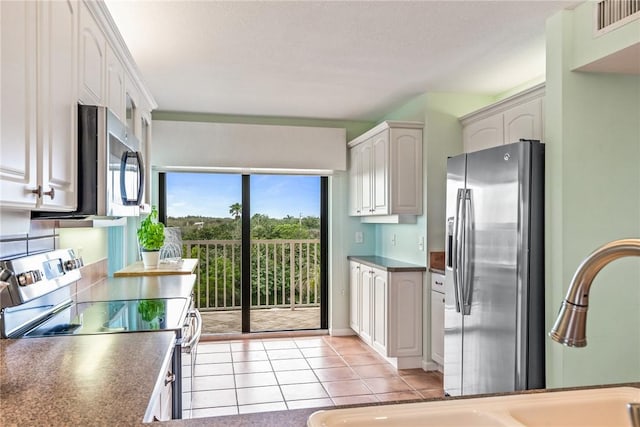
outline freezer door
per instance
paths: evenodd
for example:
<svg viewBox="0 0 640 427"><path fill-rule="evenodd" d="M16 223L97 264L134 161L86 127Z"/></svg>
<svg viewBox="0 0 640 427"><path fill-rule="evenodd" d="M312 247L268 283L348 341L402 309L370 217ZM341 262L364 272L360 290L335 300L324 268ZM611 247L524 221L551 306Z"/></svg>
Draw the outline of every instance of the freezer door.
<svg viewBox="0 0 640 427"><path fill-rule="evenodd" d="M516 358L519 336L517 332L519 323L518 260L520 241L519 225L521 180L519 166L522 156L520 151L527 148L526 144L511 144L468 154L467 159L467 170L466 181L468 193L467 204L464 209L467 216L465 277L463 281L462 292L463 305L468 314L464 316L463 351L463 380L462 389L464 395L510 391L515 390Z"/></svg>
<svg viewBox="0 0 640 427"><path fill-rule="evenodd" d="M455 273L461 278L461 271L454 268L461 264L457 260L460 253L459 246L461 235L461 218L458 218L458 195L465 190L465 179L466 155L448 158L447 166L446 215L447 220L446 229L445 256L445 297L444 320L444 392L452 396L458 396L462 394L462 323L463 319L459 309L459 296L457 291Z"/></svg>

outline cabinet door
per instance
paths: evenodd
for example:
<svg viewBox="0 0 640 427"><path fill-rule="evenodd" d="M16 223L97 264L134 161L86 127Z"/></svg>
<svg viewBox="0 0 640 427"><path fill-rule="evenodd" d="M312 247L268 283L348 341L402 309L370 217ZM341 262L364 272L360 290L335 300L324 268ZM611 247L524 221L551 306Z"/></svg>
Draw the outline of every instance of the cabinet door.
<svg viewBox="0 0 640 427"><path fill-rule="evenodd" d="M538 98L521 105L512 108L504 112L504 143L510 143L519 141L519 139L535 139L540 140L542 137L542 99Z"/></svg>
<svg viewBox="0 0 640 427"><path fill-rule="evenodd" d="M387 337L388 329L388 321L387 310L388 306L387 291L387 272L374 268L372 271L372 285L373 311L372 315L373 319L372 344L375 349L382 354L387 355L387 349L388 341Z"/></svg>
<svg viewBox="0 0 640 427"><path fill-rule="evenodd" d="M360 277L359 281L360 287L360 330L359 334L363 341L369 344L372 342L372 306L373 300L372 273L370 268L361 265L360 271Z"/></svg>
<svg viewBox="0 0 640 427"><path fill-rule="evenodd" d="M27 209L35 207L37 196L31 192L37 185L36 104L36 3L27 1L17 2L1 1L0 6L0 68L0 112L0 205Z"/></svg>
<svg viewBox="0 0 640 427"><path fill-rule="evenodd" d="M389 176L389 131L384 131L372 138L371 147L372 158L371 185L372 202L371 213L374 215L385 215L389 214L389 186L388 182Z"/></svg>
<svg viewBox="0 0 640 427"><path fill-rule="evenodd" d="M503 143L504 137L503 118L502 114L497 114L469 124L463 128L463 143L465 152L472 152L504 144Z"/></svg>
<svg viewBox="0 0 640 427"><path fill-rule="evenodd" d="M388 356L405 357L422 355L422 323L423 319L422 310L422 272L394 272L389 274L388 297L388 309L389 313L388 328Z"/></svg>
<svg viewBox="0 0 640 427"><path fill-rule="evenodd" d="M369 215L373 212L372 189L372 183L374 171L372 170L373 156L372 140L368 140L360 145L359 154L360 158L361 174L360 182L361 210L360 215Z"/></svg>
<svg viewBox="0 0 640 427"><path fill-rule="evenodd" d="M431 359L443 366L444 363L444 294L433 290L431 293Z"/></svg>
<svg viewBox="0 0 640 427"><path fill-rule="evenodd" d="M107 61L106 74L107 82L107 105L112 112L123 122L125 122L125 112L126 108L125 91L125 77L124 68L111 46L107 44L107 53L106 57Z"/></svg>
<svg viewBox="0 0 640 427"><path fill-rule="evenodd" d="M349 150L349 205L349 216L362 216L362 192L363 188L362 183L362 146L358 145Z"/></svg>
<svg viewBox="0 0 640 427"><path fill-rule="evenodd" d="M359 287L361 264L351 261L350 262L350 275L349 288L350 292L349 296L350 300L350 327L357 333L359 333L360 327L360 304L361 306Z"/></svg>
<svg viewBox="0 0 640 427"><path fill-rule="evenodd" d="M43 193L39 200L38 207L47 210L74 210L77 204L76 188L77 162L77 51L78 5L75 0L49 2L38 2L39 55L38 78L40 82L38 93L38 122L41 130L39 144L41 156L39 168L41 175L39 180Z"/></svg>
<svg viewBox="0 0 640 427"><path fill-rule="evenodd" d="M105 94L106 46L106 39L95 20L88 7L84 2L80 2L80 20L79 43L79 80L78 78L79 101L84 104L91 105L105 105Z"/></svg>
<svg viewBox="0 0 640 427"><path fill-rule="evenodd" d="M422 129L410 129L394 128L390 130L389 147L390 200L388 214L406 214L421 215L423 207L422 198L423 180L422 163L423 159L422 150Z"/></svg>

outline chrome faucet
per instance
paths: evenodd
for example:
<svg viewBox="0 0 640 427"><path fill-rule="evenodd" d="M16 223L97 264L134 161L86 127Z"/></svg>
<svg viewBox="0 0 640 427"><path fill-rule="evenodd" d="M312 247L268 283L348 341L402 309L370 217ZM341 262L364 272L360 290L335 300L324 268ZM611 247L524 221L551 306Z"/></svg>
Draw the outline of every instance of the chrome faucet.
<svg viewBox="0 0 640 427"><path fill-rule="evenodd" d="M586 319L588 304L589 291L593 280L602 268L611 262L619 258L629 256L640 256L640 239L622 239L607 243L595 251L584 260L575 272L555 323L549 335L556 342L573 347L586 347Z"/></svg>
<svg viewBox="0 0 640 427"><path fill-rule="evenodd" d="M594 278L604 266L621 257L634 256L640 256L640 239L623 239L606 243L591 254L580 264L573 277L566 296L562 303L557 319L549 335L556 342L573 347L586 347L586 320L588 304L589 291ZM633 427L640 427L640 403L629 403L628 408L630 421Z"/></svg>

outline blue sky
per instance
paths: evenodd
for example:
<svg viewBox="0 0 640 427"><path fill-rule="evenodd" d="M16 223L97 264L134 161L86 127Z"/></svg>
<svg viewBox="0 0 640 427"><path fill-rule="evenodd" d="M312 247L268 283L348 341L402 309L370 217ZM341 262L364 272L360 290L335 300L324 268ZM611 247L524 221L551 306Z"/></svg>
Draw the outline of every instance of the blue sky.
<svg viewBox="0 0 640 427"><path fill-rule="evenodd" d="M231 174L187 173L172 172L166 174L167 194L167 215L171 217L181 217L190 215L214 217L230 217L229 208L233 203L241 203L241 175ZM316 176L264 175L251 175L251 208L252 214L261 213L273 218L282 218L288 215L295 216L320 216L320 178Z"/></svg>

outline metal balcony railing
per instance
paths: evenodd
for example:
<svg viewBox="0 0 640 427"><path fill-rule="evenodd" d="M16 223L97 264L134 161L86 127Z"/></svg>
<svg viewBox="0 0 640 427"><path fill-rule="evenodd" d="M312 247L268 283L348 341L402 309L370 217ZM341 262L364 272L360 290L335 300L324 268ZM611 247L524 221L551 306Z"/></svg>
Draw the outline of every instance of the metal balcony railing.
<svg viewBox="0 0 640 427"><path fill-rule="evenodd" d="M320 243L319 239L297 240L280 240L251 240L251 308L287 308L319 306L320 284ZM241 306L241 240L236 240L183 240L184 257L199 259L195 289L196 306L200 311L215 310L239 310Z"/></svg>

